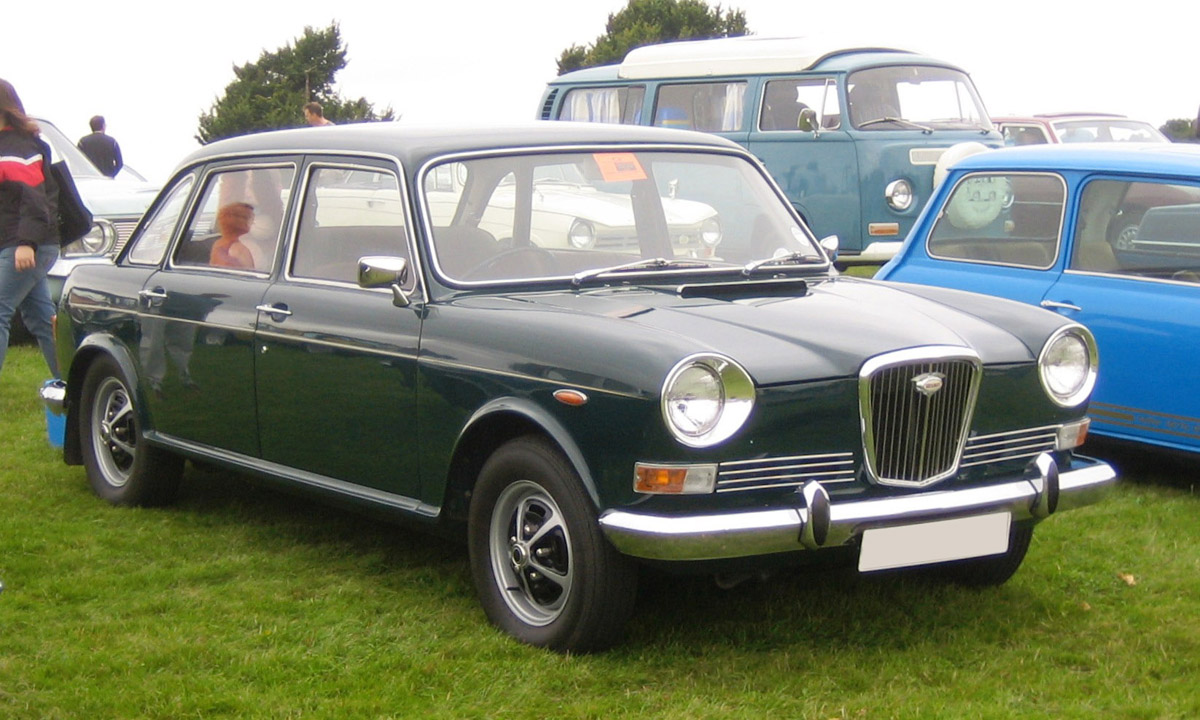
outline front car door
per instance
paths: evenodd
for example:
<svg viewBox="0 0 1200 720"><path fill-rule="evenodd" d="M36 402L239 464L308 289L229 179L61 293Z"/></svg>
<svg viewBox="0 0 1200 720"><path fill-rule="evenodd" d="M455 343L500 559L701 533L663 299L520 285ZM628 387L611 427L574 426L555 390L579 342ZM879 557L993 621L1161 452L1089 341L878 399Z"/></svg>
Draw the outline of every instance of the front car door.
<svg viewBox="0 0 1200 720"><path fill-rule="evenodd" d="M417 459L416 362L422 320L418 304L398 308L389 289L363 289L356 283L359 259L370 255L412 259L408 237L409 223L402 182L393 162L357 158L311 158L305 168L297 214L282 274L261 299L255 346L257 375L255 386L263 459L294 470L299 481L419 512L433 513L414 499L420 495ZM404 290L411 298L417 287L417 268L411 266Z"/></svg>

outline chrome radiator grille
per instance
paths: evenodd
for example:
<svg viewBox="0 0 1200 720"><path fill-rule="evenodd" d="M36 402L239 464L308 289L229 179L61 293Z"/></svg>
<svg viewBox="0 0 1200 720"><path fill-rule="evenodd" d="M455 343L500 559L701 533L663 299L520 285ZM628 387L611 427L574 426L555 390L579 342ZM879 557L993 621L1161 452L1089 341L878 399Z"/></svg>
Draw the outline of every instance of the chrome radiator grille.
<svg viewBox="0 0 1200 720"><path fill-rule="evenodd" d="M949 477L956 471L966 438L981 375L981 364L977 356L963 348L916 348L873 358L865 364L860 376L860 401L863 420L865 455L869 472L879 484L912 487L923 487Z"/></svg>
<svg viewBox="0 0 1200 720"><path fill-rule="evenodd" d="M127 242L138 222L138 218L130 219L111 219L112 224L117 233L117 238L114 247L114 255L121 250Z"/></svg>

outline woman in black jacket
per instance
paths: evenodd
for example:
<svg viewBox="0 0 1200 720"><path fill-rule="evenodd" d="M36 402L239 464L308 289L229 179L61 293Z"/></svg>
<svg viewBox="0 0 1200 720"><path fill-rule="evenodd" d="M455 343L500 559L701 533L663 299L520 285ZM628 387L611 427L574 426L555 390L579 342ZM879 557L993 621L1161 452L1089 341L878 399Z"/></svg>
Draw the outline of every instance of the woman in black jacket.
<svg viewBox="0 0 1200 720"><path fill-rule="evenodd" d="M50 198L57 198L57 191L47 192L44 163L48 155L36 124L26 116L23 106L13 86L0 78L0 370L5 357L13 315L20 308L25 325L37 340L53 377L59 377L53 337L52 321L55 310L49 291L47 273L58 257L59 245L56 211Z"/></svg>

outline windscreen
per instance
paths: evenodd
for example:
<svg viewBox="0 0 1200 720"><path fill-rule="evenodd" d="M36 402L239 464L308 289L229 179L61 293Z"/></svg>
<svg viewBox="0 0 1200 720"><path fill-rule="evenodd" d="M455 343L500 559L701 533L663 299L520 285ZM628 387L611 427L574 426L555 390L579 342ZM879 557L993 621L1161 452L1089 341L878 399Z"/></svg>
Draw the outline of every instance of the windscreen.
<svg viewBox="0 0 1200 720"><path fill-rule="evenodd" d="M733 268L754 260L796 253L824 259L811 236L756 165L734 153L597 149L590 151L528 153L455 160L432 166L423 177L424 198L433 227L433 247L437 265L449 279L469 282L564 277L631 262L659 258L675 266L710 269Z"/></svg>
<svg viewBox="0 0 1200 720"><path fill-rule="evenodd" d="M850 119L854 128L866 130L911 130L916 126L933 129L991 129L992 125L969 77L961 71L943 67L913 65L873 68L856 72L849 76L847 83Z"/></svg>

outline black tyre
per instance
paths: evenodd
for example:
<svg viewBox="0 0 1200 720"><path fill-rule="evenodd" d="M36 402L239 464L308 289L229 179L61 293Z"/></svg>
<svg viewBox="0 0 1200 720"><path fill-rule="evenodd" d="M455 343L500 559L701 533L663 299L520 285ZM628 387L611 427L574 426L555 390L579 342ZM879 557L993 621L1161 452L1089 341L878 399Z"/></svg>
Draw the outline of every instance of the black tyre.
<svg viewBox="0 0 1200 720"><path fill-rule="evenodd" d="M146 506L167 504L175 498L183 466L182 458L147 444L142 436L137 407L129 384L117 363L111 357L100 357L90 366L84 380L80 413L80 435L85 465L90 484L97 495L115 505Z"/></svg>
<svg viewBox="0 0 1200 720"><path fill-rule="evenodd" d="M951 563L939 568L940 574L958 584L975 587L998 586L1009 580L1023 562L1030 544L1034 526L1030 523L1012 524L1010 531L1009 550L1003 554Z"/></svg>
<svg viewBox="0 0 1200 720"><path fill-rule="evenodd" d="M636 593L636 566L610 546L599 528L592 505L576 472L555 447L540 438L528 437L511 441L497 450L483 465L471 503L469 514L469 553L474 583L485 613L493 624L523 642L559 651L583 652L601 649L618 641L631 614Z"/></svg>

